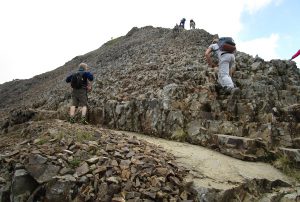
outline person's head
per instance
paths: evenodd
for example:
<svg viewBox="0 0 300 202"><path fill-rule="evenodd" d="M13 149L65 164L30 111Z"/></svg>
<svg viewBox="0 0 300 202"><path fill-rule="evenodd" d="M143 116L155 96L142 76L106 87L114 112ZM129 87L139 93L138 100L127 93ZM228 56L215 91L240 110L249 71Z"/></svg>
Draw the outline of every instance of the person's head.
<svg viewBox="0 0 300 202"><path fill-rule="evenodd" d="M88 69L88 65L85 63L80 63L79 66L79 71L87 71Z"/></svg>
<svg viewBox="0 0 300 202"><path fill-rule="evenodd" d="M213 38L212 44L213 43L218 43L219 39L219 38L218 34L215 34Z"/></svg>
<svg viewBox="0 0 300 202"><path fill-rule="evenodd" d="M220 38L214 38L212 42L213 43L218 43L219 39Z"/></svg>

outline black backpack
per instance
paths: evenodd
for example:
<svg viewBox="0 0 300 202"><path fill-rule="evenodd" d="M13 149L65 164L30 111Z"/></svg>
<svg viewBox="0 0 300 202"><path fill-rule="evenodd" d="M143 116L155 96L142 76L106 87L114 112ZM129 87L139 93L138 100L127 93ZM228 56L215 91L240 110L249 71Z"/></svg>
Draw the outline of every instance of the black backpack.
<svg viewBox="0 0 300 202"><path fill-rule="evenodd" d="M236 45L234 41L231 37L221 37L218 42L219 50L229 53L233 53L236 49L236 48L235 44Z"/></svg>
<svg viewBox="0 0 300 202"><path fill-rule="evenodd" d="M71 83L71 87L75 89L79 89L83 87L84 83L83 73L79 72L75 73L72 76Z"/></svg>

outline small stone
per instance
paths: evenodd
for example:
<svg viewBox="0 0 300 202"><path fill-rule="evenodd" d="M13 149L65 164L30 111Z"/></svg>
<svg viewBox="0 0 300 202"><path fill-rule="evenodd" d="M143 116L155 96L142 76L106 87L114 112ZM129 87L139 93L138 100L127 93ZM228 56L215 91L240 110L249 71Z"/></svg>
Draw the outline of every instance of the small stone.
<svg viewBox="0 0 300 202"><path fill-rule="evenodd" d="M121 160L120 163L120 165L119 165L121 169L128 169L130 167L131 161L129 160Z"/></svg>
<svg viewBox="0 0 300 202"><path fill-rule="evenodd" d="M65 152L69 154L73 154L75 153L69 150L62 150Z"/></svg>
<svg viewBox="0 0 300 202"><path fill-rule="evenodd" d="M119 179L117 177L113 176L106 179L108 182L109 182L117 184L119 183Z"/></svg>
<svg viewBox="0 0 300 202"><path fill-rule="evenodd" d="M88 173L90 171L89 168L88 164L85 162L81 165L81 166L76 169L76 173L78 177L79 175L79 177L83 175Z"/></svg>
<svg viewBox="0 0 300 202"><path fill-rule="evenodd" d="M92 164L94 164L98 162L99 161L99 157L93 157L89 159L88 158L87 163Z"/></svg>
<svg viewBox="0 0 300 202"><path fill-rule="evenodd" d="M4 178L0 177L0 184L2 184L6 182L6 180Z"/></svg>
<svg viewBox="0 0 300 202"><path fill-rule="evenodd" d="M122 197L113 197L112 200L112 202L126 202L124 198Z"/></svg>

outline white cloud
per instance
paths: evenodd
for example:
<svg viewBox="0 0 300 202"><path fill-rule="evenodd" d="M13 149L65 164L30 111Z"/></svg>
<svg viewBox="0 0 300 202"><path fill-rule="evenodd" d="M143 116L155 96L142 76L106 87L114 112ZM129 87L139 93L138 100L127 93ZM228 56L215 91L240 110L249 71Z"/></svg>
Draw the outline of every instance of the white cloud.
<svg viewBox="0 0 300 202"><path fill-rule="evenodd" d="M299 68L300 62L300 56L297 57L297 58L293 60L293 62L294 60Z"/></svg>
<svg viewBox="0 0 300 202"><path fill-rule="evenodd" d="M284 1L282 0L244 0L244 4L246 11L247 11L251 14L253 14L261 9L262 9L272 3L273 3L277 6L278 6Z"/></svg>
<svg viewBox="0 0 300 202"><path fill-rule="evenodd" d="M277 34L272 33L269 37L257 38L249 41L239 42L238 41L237 46L238 50L249 54L253 56L255 56L257 55L262 58L266 60L269 60L278 58L278 53L277 55L276 48L278 47L279 35Z"/></svg>

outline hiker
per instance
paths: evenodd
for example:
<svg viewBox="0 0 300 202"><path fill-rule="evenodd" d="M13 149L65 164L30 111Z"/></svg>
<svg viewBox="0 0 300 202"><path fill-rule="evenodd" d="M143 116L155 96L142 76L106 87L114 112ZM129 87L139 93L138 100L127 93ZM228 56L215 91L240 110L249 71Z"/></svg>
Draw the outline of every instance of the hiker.
<svg viewBox="0 0 300 202"><path fill-rule="evenodd" d="M192 18L190 21L190 29L195 29L195 23Z"/></svg>
<svg viewBox="0 0 300 202"><path fill-rule="evenodd" d="M88 71L88 65L85 63L81 63L77 72L67 77L66 80L67 83L71 83L71 87L73 88L72 93L72 104L70 108L70 115L69 119L70 123L75 123L75 115L76 107L81 107L81 123L86 124L88 124L86 117L88 97L87 94L89 87L90 89L89 84L92 80L93 82L93 74L89 72Z"/></svg>
<svg viewBox="0 0 300 202"><path fill-rule="evenodd" d="M300 55L300 50L298 50L291 58L289 61L291 61Z"/></svg>
<svg viewBox="0 0 300 202"><path fill-rule="evenodd" d="M226 92L232 94L233 99L237 94L241 93L240 92L240 89L236 87L235 86L232 80L230 73L230 69L232 69L234 65L235 61L235 58L234 53L236 49L235 48L235 44L232 38L230 37L225 37L221 38L216 38L214 39L214 43L209 46L205 53L205 56L208 63L210 67L214 68L217 67L217 64L213 63L211 58L211 54L214 52L217 54L218 58L218 82Z"/></svg>
<svg viewBox="0 0 300 202"><path fill-rule="evenodd" d="M173 29L173 33L176 34L178 34L180 30L179 31L179 27L177 23L176 24Z"/></svg>
<svg viewBox="0 0 300 202"><path fill-rule="evenodd" d="M186 19L184 17L180 22L179 27L182 27L184 30L184 27Z"/></svg>

